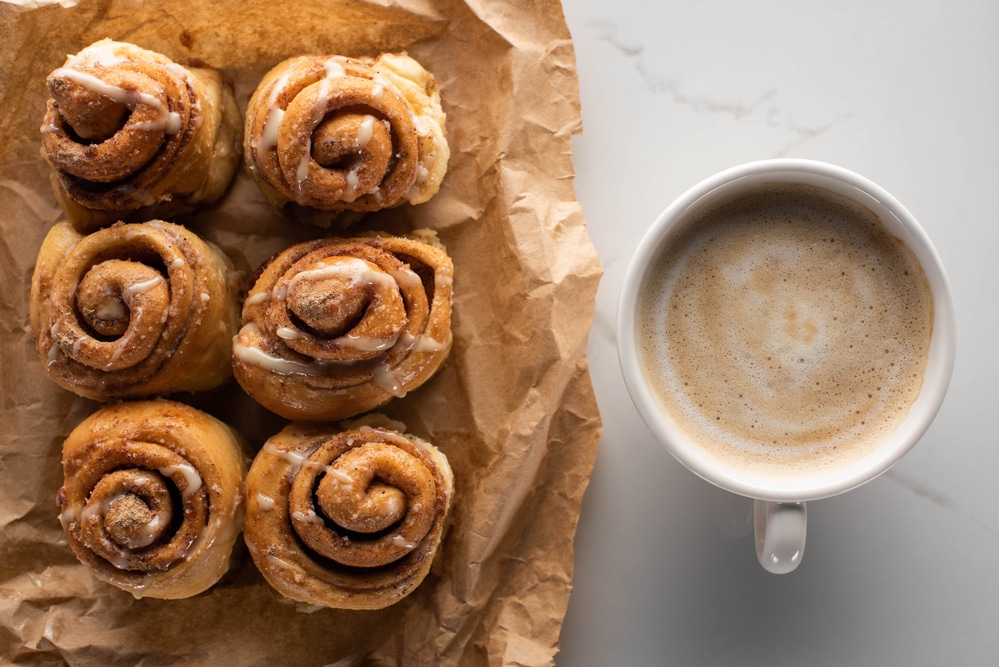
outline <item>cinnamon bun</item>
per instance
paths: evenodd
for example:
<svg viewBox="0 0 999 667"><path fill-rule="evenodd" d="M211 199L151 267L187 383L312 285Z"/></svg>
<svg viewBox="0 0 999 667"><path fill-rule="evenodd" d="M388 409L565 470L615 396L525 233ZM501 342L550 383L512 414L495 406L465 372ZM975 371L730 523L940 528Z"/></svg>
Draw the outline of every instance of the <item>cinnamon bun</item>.
<svg viewBox="0 0 999 667"><path fill-rule="evenodd" d="M114 225L83 236L66 221L55 224L42 243L34 272L29 303L30 322L40 358L50 378L69 391L97 400L143 397L208 390L218 386L231 377L231 341L238 328L238 275L224 252L182 226L164 221Z"/></svg>
<svg viewBox="0 0 999 667"><path fill-rule="evenodd" d="M255 458L246 479L247 509L244 537L256 566L275 589L292 600L328 607L356 609L383 609L410 594L427 577L443 534L453 495L453 476L445 456L430 443L404 431L405 427L374 415L368 421L345 428L292 424L268 440Z"/></svg>
<svg viewBox="0 0 999 667"><path fill-rule="evenodd" d="M240 160L243 127L230 84L217 71L202 67L183 67L162 55L127 43L102 39L70 57L46 79L50 95L41 129L43 154L53 170L51 178L57 200L78 229L88 231L119 220L140 221L155 218L171 218L217 200L226 191Z"/></svg>
<svg viewBox="0 0 999 667"><path fill-rule="evenodd" d="M233 430L211 416L186 405L166 400L117 403L101 408L73 430L62 446L64 482L57 495L61 521L74 554L96 577L138 597L179 598L194 596L215 584L228 570L232 547L242 526L244 503L242 485L246 467L243 439Z"/></svg>
<svg viewBox="0 0 999 667"><path fill-rule="evenodd" d="M281 253L262 268L256 282L244 301L242 327L233 344L234 375L246 392L265 407L286 418L299 421L334 421L360 414L414 390L428 380L441 367L451 347L452 262L432 232L421 231L408 238L389 236L321 239L298 244Z"/></svg>
<svg viewBox="0 0 999 667"><path fill-rule="evenodd" d="M280 209L288 203L334 213L374 211L404 203L418 204L428 200L438 191L446 171L449 153L437 80L409 55L385 53L373 59L335 56L301 56L285 60L265 75L249 102L244 135L244 159L267 198ZM310 223L322 219L306 218Z"/></svg>

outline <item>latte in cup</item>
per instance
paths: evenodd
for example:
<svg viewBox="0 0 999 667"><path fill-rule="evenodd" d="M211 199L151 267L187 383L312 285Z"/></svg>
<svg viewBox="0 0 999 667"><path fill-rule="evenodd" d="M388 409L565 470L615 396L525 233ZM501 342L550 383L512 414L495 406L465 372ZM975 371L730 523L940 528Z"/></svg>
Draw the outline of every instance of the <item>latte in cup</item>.
<svg viewBox="0 0 999 667"><path fill-rule="evenodd" d="M934 304L928 280L913 253L885 229L875 214L855 201L808 184L759 185L694 212L666 241L641 285L637 318L639 353L648 382L660 404L687 436L715 458L737 468L762 475L807 474L850 464L873 450L903 422L920 391L930 345Z"/></svg>

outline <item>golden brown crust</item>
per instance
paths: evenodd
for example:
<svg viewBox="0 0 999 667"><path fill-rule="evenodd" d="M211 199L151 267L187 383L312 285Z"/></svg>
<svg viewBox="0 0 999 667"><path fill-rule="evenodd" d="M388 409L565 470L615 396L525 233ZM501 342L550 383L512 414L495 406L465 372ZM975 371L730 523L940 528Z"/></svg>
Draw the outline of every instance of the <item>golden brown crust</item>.
<svg viewBox="0 0 999 667"><path fill-rule="evenodd" d="M143 220L156 217L172 217L214 202L225 192L239 162L243 127L231 87L216 71L205 68L185 68L158 54L127 43L102 40L69 57L63 66L53 71L47 79L50 97L42 127L42 152L52 168L52 183L57 199L77 228L86 231L120 220Z"/></svg>
<svg viewBox="0 0 999 667"><path fill-rule="evenodd" d="M83 236L67 222L56 223L42 244L33 277L30 298L30 321L40 358L50 377L64 388L94 400L142 397L207 390L218 386L231 377L231 341L238 328L237 276L231 263L221 251L182 226L161 221L117 225Z"/></svg>
<svg viewBox="0 0 999 667"><path fill-rule="evenodd" d="M246 478L247 510L245 537L252 558L268 582L286 597L309 604L348 609L377 609L391 605L412 592L427 577L442 536L453 495L452 473L444 455L422 439L384 426L356 425L344 431L333 427L292 424L268 440L256 457Z"/></svg>
<svg viewBox="0 0 999 667"><path fill-rule="evenodd" d="M406 54L383 54L376 58L351 59L339 56L301 56L283 61L264 76L248 104L244 137L244 156L249 169L267 197L278 209L289 203L335 213L373 211L403 203L423 203L439 190L449 156L438 86L433 76Z"/></svg>
<svg viewBox="0 0 999 667"><path fill-rule="evenodd" d="M242 481L246 470L243 440L232 429L210 416L191 407L164 399L114 404L103 407L75 428L63 445L64 482L58 494L61 521L75 555L100 579L140 597L183 598L202 592L218 581L228 568L231 549L242 525L243 509Z"/></svg>
<svg viewBox="0 0 999 667"><path fill-rule="evenodd" d="M233 370L238 381L249 395L276 414L298 421L335 421L365 412L419 387L439 369L451 347L452 261L441 248L414 238L374 236L343 239L329 238L298 244L278 255L265 266L243 304L243 326L233 344Z"/></svg>

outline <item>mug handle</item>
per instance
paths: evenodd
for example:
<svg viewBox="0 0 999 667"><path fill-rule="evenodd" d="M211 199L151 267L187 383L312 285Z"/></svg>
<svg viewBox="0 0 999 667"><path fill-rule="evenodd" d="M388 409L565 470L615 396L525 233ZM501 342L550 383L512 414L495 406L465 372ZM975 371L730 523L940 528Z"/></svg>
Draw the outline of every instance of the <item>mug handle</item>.
<svg viewBox="0 0 999 667"><path fill-rule="evenodd" d="M796 569L800 563L804 553L807 519L806 503L802 502L778 502L755 499L754 504L754 522L756 549L759 562L768 571L775 574L786 574Z"/></svg>

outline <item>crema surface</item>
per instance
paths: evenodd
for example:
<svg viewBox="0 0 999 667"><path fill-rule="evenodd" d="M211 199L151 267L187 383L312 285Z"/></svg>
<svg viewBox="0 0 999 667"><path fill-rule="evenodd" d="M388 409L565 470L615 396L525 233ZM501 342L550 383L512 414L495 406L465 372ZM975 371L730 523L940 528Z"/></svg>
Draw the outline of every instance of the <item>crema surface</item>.
<svg viewBox="0 0 999 667"><path fill-rule="evenodd" d="M899 426L920 391L931 335L933 308L931 291L917 260L903 243L889 234L872 212L852 202L810 186L773 184L736 197L699 213L674 234L642 288L639 345L648 377L664 407L693 440L730 464L765 474L807 472L856 460L873 449Z"/></svg>

